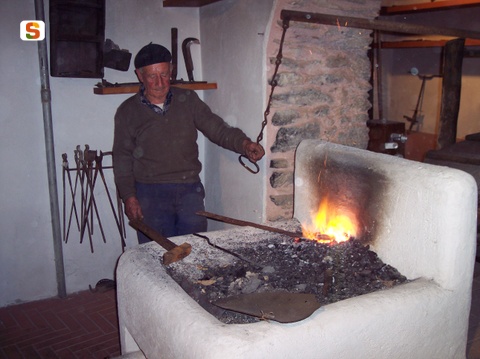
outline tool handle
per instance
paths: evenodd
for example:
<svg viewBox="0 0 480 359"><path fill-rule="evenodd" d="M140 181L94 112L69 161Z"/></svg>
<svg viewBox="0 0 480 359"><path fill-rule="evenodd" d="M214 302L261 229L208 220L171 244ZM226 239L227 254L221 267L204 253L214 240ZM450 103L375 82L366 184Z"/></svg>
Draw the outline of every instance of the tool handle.
<svg viewBox="0 0 480 359"><path fill-rule="evenodd" d="M137 230L141 232L149 238L157 243L161 246L168 251L173 249L178 246L167 238L163 236L152 228L147 225L143 222L138 220L133 220L129 222L130 226Z"/></svg>

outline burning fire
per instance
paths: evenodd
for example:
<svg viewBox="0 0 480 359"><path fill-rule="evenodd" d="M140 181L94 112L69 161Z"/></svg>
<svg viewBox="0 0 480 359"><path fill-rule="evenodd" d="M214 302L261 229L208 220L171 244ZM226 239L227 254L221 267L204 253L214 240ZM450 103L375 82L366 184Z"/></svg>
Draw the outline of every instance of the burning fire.
<svg viewBox="0 0 480 359"><path fill-rule="evenodd" d="M330 203L327 198L324 198L320 204L318 212L313 215L311 223L309 226L302 224L303 237L317 241L320 243L331 243L336 242L338 243L347 241L352 237L356 237L357 227L355 217L354 215L344 210L337 208Z"/></svg>

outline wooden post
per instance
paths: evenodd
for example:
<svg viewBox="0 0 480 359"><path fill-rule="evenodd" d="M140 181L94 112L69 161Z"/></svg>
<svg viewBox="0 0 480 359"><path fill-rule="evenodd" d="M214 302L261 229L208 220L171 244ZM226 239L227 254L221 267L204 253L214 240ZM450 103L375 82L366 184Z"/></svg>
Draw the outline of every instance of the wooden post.
<svg viewBox="0 0 480 359"><path fill-rule="evenodd" d="M441 149L448 145L456 143L458 117L460 102L462 75L462 68L465 39L456 39L448 41L443 51L443 76L441 101L440 122L438 140L438 149Z"/></svg>

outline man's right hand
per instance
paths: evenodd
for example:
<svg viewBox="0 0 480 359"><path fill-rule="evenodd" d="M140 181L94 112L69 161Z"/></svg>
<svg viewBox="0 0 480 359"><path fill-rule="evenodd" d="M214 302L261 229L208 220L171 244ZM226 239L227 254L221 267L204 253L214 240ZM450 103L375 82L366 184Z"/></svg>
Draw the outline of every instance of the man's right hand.
<svg viewBox="0 0 480 359"><path fill-rule="evenodd" d="M130 220L143 220L143 215L140 204L138 200L135 196L134 196L127 198L125 201L125 213L129 219Z"/></svg>

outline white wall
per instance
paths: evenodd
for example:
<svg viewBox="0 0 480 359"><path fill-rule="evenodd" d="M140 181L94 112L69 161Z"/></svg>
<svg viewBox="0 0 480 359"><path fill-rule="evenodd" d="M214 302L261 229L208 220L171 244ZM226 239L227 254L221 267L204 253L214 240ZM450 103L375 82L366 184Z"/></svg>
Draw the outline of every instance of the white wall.
<svg viewBox="0 0 480 359"><path fill-rule="evenodd" d="M20 41L19 27L20 21L35 18L34 0L9 0L0 2L1 40L0 70L2 75L0 103L1 138L0 145L0 164L2 168L0 179L1 210L0 225L2 236L0 243L0 307L18 302L37 300L57 295L57 289L46 166L45 146L40 89L37 43ZM227 0L200 8L163 8L161 0L106 0L106 37L135 55L141 47L152 41L171 47L170 31L173 26L178 28L179 50L179 78L187 78L181 51L181 41L187 37L197 37L202 44L191 47L195 70L195 79L218 83L218 90L198 91L200 95L231 125L240 127L255 140L263 118L265 81L262 77L264 70L264 36L273 0L259 2L252 0ZM62 185L61 154L66 152L71 168L75 165L73 152L76 146L88 144L92 150L110 151L113 139L113 116L119 104L131 95L95 95L92 90L99 79L50 78L54 140L60 210L62 211ZM199 142L205 168L202 174L207 186L207 210L257 221L262 219L264 162L261 174L252 175L240 167L235 154L209 144L206 155L202 137ZM102 278L113 278L116 262L122 250L119 235L105 194L99 181L96 195L107 240L104 245L97 226L93 237L94 253L90 251L88 236L81 245L78 231L73 226L67 243L63 245L67 293L85 290ZM105 79L111 83L136 82L132 62L128 73L105 68ZM127 227L127 246L136 245L135 232ZM111 194L115 191L111 171L106 170ZM48 41L48 1L44 0Z"/></svg>
<svg viewBox="0 0 480 359"><path fill-rule="evenodd" d="M2 48L0 59L0 71L2 80L0 86L0 121L1 125L0 142L0 189L1 207L0 226L2 233L0 244L0 307L17 302L33 300L55 296L57 292L47 177L44 134L40 90L39 68L36 42L22 42L19 37L19 26L21 21L35 18L34 0L5 0L0 2L0 41ZM75 164L73 153L75 146L89 144L92 150L110 151L113 139L113 116L118 105L131 95L93 95L93 87L100 79L51 78L52 110L59 202L62 208L61 153L67 153L71 167ZM107 0L106 36L135 55L141 47L152 41L163 44L170 49L170 28L178 27L180 41L189 36L200 37L199 8L162 8L161 0ZM71 233L68 243L63 245L67 293L88 289L89 284L93 285L101 278L113 278L116 262L121 252L120 239L105 195L100 186L96 195L101 207L103 225L107 234L107 243L104 245L97 227L94 239L94 254L90 252L87 236L80 245L78 230ZM111 82L133 82L137 80L133 72L133 58L130 70L126 73L106 68L105 79ZM202 72L200 55L192 49L196 71ZM136 243L133 231L129 229L127 243L130 247ZM183 63L179 63L179 77L186 78ZM48 30L48 1L45 0L45 9ZM115 191L109 175L110 190Z"/></svg>
<svg viewBox="0 0 480 359"><path fill-rule="evenodd" d="M0 59L1 86L0 107L1 130L0 135L0 161L2 168L0 172L0 185L1 206L0 227L2 232L0 244L0 304L7 304L19 299L30 298L34 295L47 296L55 293L55 277L50 222L49 201L47 187L46 165L43 129L37 50L37 44L33 42L22 42L19 37L19 27L20 21L34 18L34 10L33 1L2 1L0 5L0 18L1 22L0 41L2 48Z"/></svg>
<svg viewBox="0 0 480 359"><path fill-rule="evenodd" d="M204 66L204 80L218 83L217 91L205 91L205 99L214 111L223 117L230 125L242 128L251 139L255 142L261 128L265 106L265 51L265 44L272 8L273 0L225 0L200 8L201 18L200 22L202 41L202 62ZM206 209L213 212L259 223L264 219L264 192L267 163L265 159L259 162L260 173L252 174L243 168L238 161L238 155L224 150L208 142L207 147L205 181L207 194ZM224 224L211 221L208 229L226 228ZM265 140L260 143L265 146Z"/></svg>

